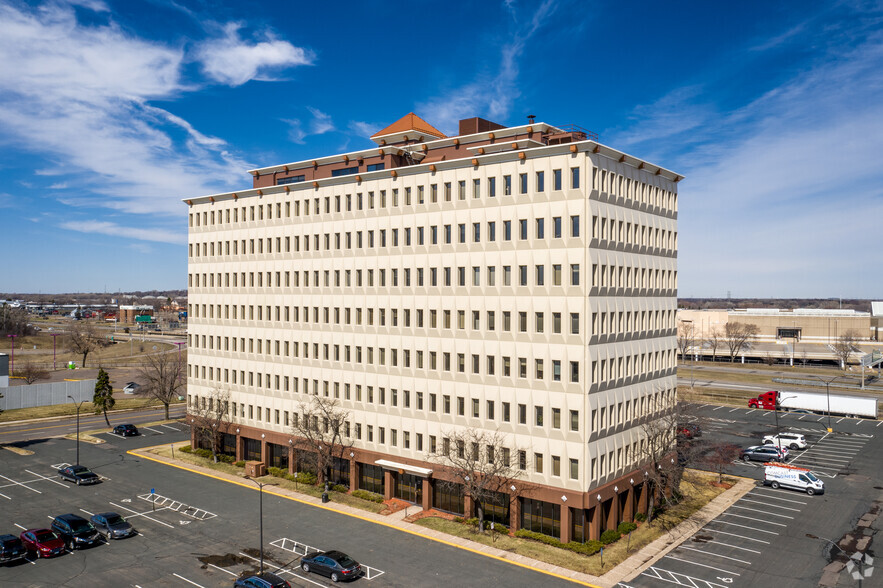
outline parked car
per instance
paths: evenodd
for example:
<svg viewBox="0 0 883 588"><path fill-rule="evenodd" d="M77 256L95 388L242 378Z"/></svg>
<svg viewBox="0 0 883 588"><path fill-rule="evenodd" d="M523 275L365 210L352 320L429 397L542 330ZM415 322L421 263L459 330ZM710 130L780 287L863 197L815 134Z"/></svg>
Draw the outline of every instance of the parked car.
<svg viewBox="0 0 883 588"><path fill-rule="evenodd" d="M125 437L132 436L136 436L140 434L136 426L132 424L121 424L113 427L113 434L119 435Z"/></svg>
<svg viewBox="0 0 883 588"><path fill-rule="evenodd" d="M783 462L787 457L788 450L784 448L778 448L774 446L765 445L767 446L752 446L742 450L739 458L746 461Z"/></svg>
<svg viewBox="0 0 883 588"><path fill-rule="evenodd" d="M127 520L117 513L113 512L105 512L91 516L90 521L98 532L107 540L114 539L122 539L137 534L136 530Z"/></svg>
<svg viewBox="0 0 883 588"><path fill-rule="evenodd" d="M696 423L677 423L677 435L687 439L691 439L702 436L701 427Z"/></svg>
<svg viewBox="0 0 883 588"><path fill-rule="evenodd" d="M62 480L67 480L76 483L77 485L86 484L93 484L101 482L99 476L84 466L80 465L71 465L63 468L57 471Z"/></svg>
<svg viewBox="0 0 883 588"><path fill-rule="evenodd" d="M361 575L362 571L360 564L344 553L335 550L323 552L314 552L304 556L301 561L301 567L304 572L315 572L329 577L333 582L337 582L341 580L351 580L357 578Z"/></svg>
<svg viewBox="0 0 883 588"><path fill-rule="evenodd" d="M94 546L103 542L102 536L90 522L80 516L73 514L64 514L56 517L51 524L51 529L62 538L71 550Z"/></svg>
<svg viewBox="0 0 883 588"><path fill-rule="evenodd" d="M136 390L141 386L135 382L129 382L124 386L123 391L126 394L134 394Z"/></svg>
<svg viewBox="0 0 883 588"><path fill-rule="evenodd" d="M20 538L26 550L29 552L35 553L38 558L44 557L51 557L59 555L65 552L65 541L50 529L31 529L25 531L20 534Z"/></svg>
<svg viewBox="0 0 883 588"><path fill-rule="evenodd" d="M781 433L778 435L767 435L763 437L763 443L781 447L786 447L793 450L800 449L806 449L807 445L808 445L804 435L795 433Z"/></svg>
<svg viewBox="0 0 883 588"><path fill-rule="evenodd" d="M268 572L240 577L234 583L234 588L242 587L247 588L292 588L286 580L275 574Z"/></svg>
<svg viewBox="0 0 883 588"><path fill-rule="evenodd" d="M0 563L10 563L25 558L27 552L20 538L11 534L0 535Z"/></svg>

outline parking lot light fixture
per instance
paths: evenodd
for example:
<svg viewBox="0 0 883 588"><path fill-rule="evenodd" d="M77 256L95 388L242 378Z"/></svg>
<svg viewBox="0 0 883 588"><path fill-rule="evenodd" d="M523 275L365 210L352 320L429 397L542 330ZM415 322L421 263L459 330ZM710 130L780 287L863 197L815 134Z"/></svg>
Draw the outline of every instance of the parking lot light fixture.
<svg viewBox="0 0 883 588"><path fill-rule="evenodd" d="M80 407L87 400L83 400L77 403L71 395L66 396L77 406L76 431L76 465L79 465L79 431L80 427L79 424L80 420L79 417Z"/></svg>
<svg viewBox="0 0 883 588"><path fill-rule="evenodd" d="M779 420L778 415L782 401L793 398L797 398L797 396L795 395L778 398L778 393L777 396L774 409L775 418L776 435L778 439L780 432ZM781 447L781 445L778 446Z"/></svg>
<svg viewBox="0 0 883 588"><path fill-rule="evenodd" d="M275 482L262 482L246 474L245 478L257 484L259 488L259 521L260 563L260 568L259 572L263 574L264 568L263 534L262 495L264 486L277 485Z"/></svg>
<svg viewBox="0 0 883 588"><path fill-rule="evenodd" d="M845 377L846 374L839 375L832 378L826 379L816 375L810 374L805 374L814 379L816 379L824 383L826 388L827 408L827 417L828 423L827 430L829 433L833 431L831 421L830 394L830 384L841 378Z"/></svg>
<svg viewBox="0 0 883 588"><path fill-rule="evenodd" d="M53 370L56 370L56 340L57 336L59 336L63 333L51 333L50 336L52 336L53 340Z"/></svg>

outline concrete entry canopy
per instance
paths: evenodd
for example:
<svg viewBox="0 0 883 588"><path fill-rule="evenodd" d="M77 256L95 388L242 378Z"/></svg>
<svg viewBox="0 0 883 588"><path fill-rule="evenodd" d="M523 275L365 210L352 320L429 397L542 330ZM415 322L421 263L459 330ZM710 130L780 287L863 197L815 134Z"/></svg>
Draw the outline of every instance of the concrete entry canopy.
<svg viewBox="0 0 883 588"><path fill-rule="evenodd" d="M428 477L432 474L433 470L387 460L383 459L375 460L375 464L387 469L400 470L409 473L424 477Z"/></svg>

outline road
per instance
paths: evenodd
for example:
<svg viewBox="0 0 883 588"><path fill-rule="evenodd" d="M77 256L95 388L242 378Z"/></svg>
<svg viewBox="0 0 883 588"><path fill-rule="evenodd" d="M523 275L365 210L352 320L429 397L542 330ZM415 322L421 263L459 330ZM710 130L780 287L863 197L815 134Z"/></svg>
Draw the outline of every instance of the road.
<svg viewBox="0 0 883 588"><path fill-rule="evenodd" d="M29 441L67 435L76 431L76 416L69 416L50 420L28 421L0 424L0 444L6 444ZM126 423L139 424L157 421L164 419L164 413L163 406L140 410L111 412L109 416L112 425ZM100 429L108 429L103 415L96 415L83 411L80 415L80 431L86 431ZM177 419L184 417L186 408L183 403L170 406L170 418Z"/></svg>

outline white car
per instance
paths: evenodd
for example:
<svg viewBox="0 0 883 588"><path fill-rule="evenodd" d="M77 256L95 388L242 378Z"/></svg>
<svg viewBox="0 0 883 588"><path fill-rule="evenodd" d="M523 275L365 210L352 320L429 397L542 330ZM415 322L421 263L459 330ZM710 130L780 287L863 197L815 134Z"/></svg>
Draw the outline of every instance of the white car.
<svg viewBox="0 0 883 588"><path fill-rule="evenodd" d="M126 385L123 389L124 393L127 394L134 394L136 390L140 387L140 385L134 382L130 382L126 384Z"/></svg>
<svg viewBox="0 0 883 588"><path fill-rule="evenodd" d="M763 444L770 444L775 445L781 448L787 447L793 450L798 449L805 449L808 445L804 435L793 433L781 433L778 435L766 435L763 439Z"/></svg>

